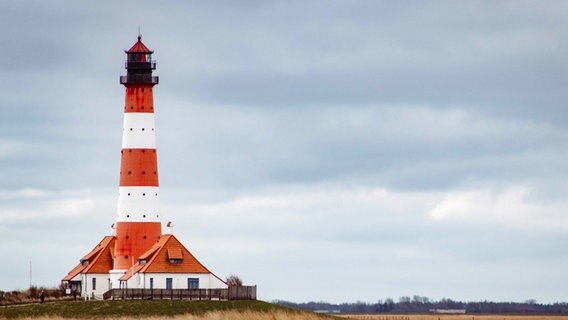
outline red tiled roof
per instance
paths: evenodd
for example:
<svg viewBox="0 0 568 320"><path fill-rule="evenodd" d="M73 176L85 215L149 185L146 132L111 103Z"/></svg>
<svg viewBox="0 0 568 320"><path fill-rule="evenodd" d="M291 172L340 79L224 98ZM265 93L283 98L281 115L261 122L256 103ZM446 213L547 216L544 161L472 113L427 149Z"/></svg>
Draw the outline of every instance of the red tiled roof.
<svg viewBox="0 0 568 320"><path fill-rule="evenodd" d="M128 51L127 49L126 53L145 53L150 54L154 52L147 47L141 42L141 37L139 34L138 39L138 40Z"/></svg>
<svg viewBox="0 0 568 320"><path fill-rule="evenodd" d="M154 246L141 256L138 262L118 280L125 281L129 279L136 273L211 273L206 267L201 264L179 240L169 233L161 236ZM181 263L170 263L170 259L182 259ZM141 259L146 260L144 264L140 264Z"/></svg>
<svg viewBox="0 0 568 320"><path fill-rule="evenodd" d="M81 262L68 273L61 281L70 281L79 274L88 273L107 273L113 268L113 261L112 252L114 248L115 240L115 236L105 236L95 247L80 260ZM88 264L83 264L83 261L88 261Z"/></svg>

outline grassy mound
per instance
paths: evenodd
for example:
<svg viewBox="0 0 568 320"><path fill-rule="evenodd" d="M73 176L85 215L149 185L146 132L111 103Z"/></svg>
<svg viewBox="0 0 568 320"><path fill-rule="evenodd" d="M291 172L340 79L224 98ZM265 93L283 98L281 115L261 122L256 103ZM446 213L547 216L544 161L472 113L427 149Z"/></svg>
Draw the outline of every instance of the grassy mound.
<svg viewBox="0 0 568 320"><path fill-rule="evenodd" d="M316 315L260 301L190 301L182 300L174 301L164 300L160 301L142 300L132 300L130 301L88 301L58 302L7 307L0 308L0 318L30 318L47 317L51 319L62 318L76 318L80 319L89 318L137 318L175 317L185 315L184 319L238 319L239 314L245 319L249 318L264 319L260 314L265 314L267 319L282 319L284 314L289 319L318 319Z"/></svg>

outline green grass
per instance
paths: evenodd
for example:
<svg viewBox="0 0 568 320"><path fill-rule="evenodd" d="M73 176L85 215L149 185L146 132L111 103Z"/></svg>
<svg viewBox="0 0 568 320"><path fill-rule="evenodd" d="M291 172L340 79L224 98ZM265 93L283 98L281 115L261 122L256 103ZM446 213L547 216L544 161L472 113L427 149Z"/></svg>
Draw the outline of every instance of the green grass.
<svg viewBox="0 0 568 320"><path fill-rule="evenodd" d="M176 300L172 301L168 300L155 301L149 300L131 300L129 301L86 301L54 302L42 304L35 304L0 308L0 318L49 317L78 318L138 317L161 316L173 316L187 314L202 315L208 312L231 310L241 312L247 311L268 312L284 311L290 313L299 313L300 311L276 305L261 301L198 301Z"/></svg>

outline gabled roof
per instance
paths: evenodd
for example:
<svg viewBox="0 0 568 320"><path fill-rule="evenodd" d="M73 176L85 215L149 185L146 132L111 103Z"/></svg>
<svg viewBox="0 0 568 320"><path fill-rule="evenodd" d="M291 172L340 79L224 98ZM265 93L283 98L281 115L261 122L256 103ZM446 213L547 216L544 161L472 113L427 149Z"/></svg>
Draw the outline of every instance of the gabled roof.
<svg viewBox="0 0 568 320"><path fill-rule="evenodd" d="M200 263L180 241L171 234L166 234L161 236L151 249L141 255L137 263L118 280L123 281L129 280L135 273L211 273L204 265ZM171 263L170 259L179 260L175 263Z"/></svg>
<svg viewBox="0 0 568 320"><path fill-rule="evenodd" d="M137 39L138 39L137 42L128 50L124 52L129 53L145 53L149 54L153 53L153 51L146 47L141 41L141 35L139 35Z"/></svg>
<svg viewBox="0 0 568 320"><path fill-rule="evenodd" d="M112 251L113 253L116 238L113 236L105 236L94 248L81 259L79 264L70 271L61 281L70 281L78 275L88 273L108 273L113 267L113 260Z"/></svg>

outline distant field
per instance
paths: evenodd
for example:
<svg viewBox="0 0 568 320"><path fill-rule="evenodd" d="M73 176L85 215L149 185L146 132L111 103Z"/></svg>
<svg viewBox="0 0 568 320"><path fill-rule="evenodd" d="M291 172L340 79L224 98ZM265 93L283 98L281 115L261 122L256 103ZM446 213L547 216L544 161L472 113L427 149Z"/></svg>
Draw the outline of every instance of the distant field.
<svg viewBox="0 0 568 320"><path fill-rule="evenodd" d="M349 319L366 320L568 320L568 316L540 315L467 315L444 315L433 314L429 315L337 315L340 317Z"/></svg>

